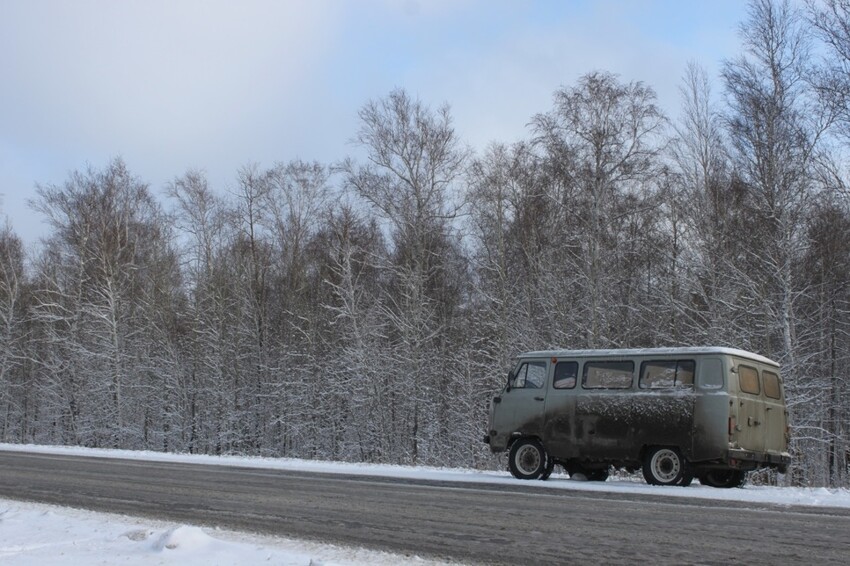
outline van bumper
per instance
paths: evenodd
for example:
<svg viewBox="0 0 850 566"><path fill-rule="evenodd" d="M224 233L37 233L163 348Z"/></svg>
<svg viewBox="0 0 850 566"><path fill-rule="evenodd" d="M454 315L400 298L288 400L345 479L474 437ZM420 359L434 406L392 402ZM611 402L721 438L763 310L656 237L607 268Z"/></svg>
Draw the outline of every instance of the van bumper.
<svg viewBox="0 0 850 566"><path fill-rule="evenodd" d="M787 452L779 453L750 451L742 449L728 449L726 459L730 466L734 468L747 469L754 469L762 467L776 468L780 473L784 473L791 461L791 456Z"/></svg>
<svg viewBox="0 0 850 566"><path fill-rule="evenodd" d="M490 434L486 434L482 437L482 441L489 446L490 450L493 454L497 454L503 452L507 449L510 439L511 438L499 434L492 430Z"/></svg>

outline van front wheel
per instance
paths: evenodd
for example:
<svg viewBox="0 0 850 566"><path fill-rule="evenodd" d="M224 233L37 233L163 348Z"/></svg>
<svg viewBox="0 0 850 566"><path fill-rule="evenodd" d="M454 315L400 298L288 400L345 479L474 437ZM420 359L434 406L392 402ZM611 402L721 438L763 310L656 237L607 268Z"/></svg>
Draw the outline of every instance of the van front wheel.
<svg viewBox="0 0 850 566"><path fill-rule="evenodd" d="M509 455L509 470L516 479L532 480L539 479L543 474L547 466L547 456L545 451L540 442L532 438L522 438L515 441L512 446Z"/></svg>
<svg viewBox="0 0 850 566"><path fill-rule="evenodd" d="M682 480L684 472L684 461L680 453L675 448L661 447L655 447L648 450L645 456L642 468L643 474L647 483L653 485L676 485Z"/></svg>

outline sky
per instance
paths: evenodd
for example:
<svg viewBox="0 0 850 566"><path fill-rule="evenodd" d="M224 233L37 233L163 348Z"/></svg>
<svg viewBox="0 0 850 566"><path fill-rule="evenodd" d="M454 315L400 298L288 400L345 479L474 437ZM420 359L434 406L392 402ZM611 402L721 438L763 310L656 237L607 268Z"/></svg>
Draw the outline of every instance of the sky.
<svg viewBox="0 0 850 566"><path fill-rule="evenodd" d="M237 169L252 162L265 167L295 159L332 163L358 153L351 141L358 128L358 109L400 87L432 107L449 103L458 135L478 152L494 141L509 143L527 137L530 117L551 108L553 91L596 69L614 72L624 81L642 80L656 90L660 106L674 119L679 112L678 89L688 61L698 62L716 79L722 62L740 53L738 26L746 16L745 0L244 0L237 2L218 0L0 0L0 213L29 247L48 233L48 225L27 204L36 196L35 185L61 185L72 171L104 167L117 156L165 202L164 187L191 168L205 170L212 186L221 192L234 188Z"/></svg>

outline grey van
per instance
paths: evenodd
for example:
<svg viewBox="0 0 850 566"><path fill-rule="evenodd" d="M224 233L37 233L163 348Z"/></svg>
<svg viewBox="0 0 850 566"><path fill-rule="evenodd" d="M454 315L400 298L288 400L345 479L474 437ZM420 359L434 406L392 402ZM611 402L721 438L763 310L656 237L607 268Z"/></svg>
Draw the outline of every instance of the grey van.
<svg viewBox="0 0 850 566"><path fill-rule="evenodd" d="M641 468L647 483L658 485L688 485L695 476L704 484L722 488L742 485L747 471L770 466L784 473L791 459L787 449L789 438L785 394L777 362L756 354L732 348L707 347L604 350L558 350L529 352L519 355L502 392L491 400L488 431L484 439L494 453L509 451L509 470L518 479L547 479L557 464L571 474L583 474L588 480L605 481L611 466L634 472Z"/></svg>

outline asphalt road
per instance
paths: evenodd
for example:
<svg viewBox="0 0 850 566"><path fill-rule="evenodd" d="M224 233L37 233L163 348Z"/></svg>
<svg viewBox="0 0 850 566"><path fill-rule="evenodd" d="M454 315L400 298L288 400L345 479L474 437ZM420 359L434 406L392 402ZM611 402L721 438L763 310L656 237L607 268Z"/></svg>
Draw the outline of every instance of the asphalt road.
<svg viewBox="0 0 850 566"><path fill-rule="evenodd" d="M777 506L629 494L575 492L542 488L529 481L515 485L461 484L444 482L265 470L244 468L21 453L0 451L0 497L34 501L350 545L469 563L552 564L652 562L670 564L766 563L771 564L850 564L850 510Z"/></svg>

